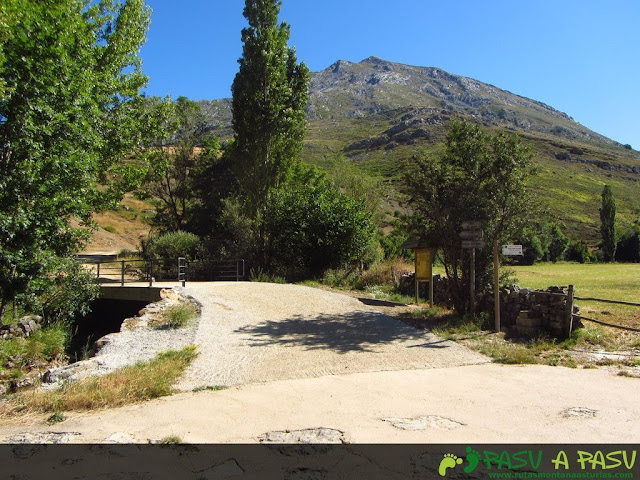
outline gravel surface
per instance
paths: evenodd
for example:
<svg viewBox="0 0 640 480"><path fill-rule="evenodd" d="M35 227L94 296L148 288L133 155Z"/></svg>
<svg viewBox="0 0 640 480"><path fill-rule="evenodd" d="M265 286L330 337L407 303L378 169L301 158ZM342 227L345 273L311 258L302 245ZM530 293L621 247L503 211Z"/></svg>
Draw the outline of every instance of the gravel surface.
<svg viewBox="0 0 640 480"><path fill-rule="evenodd" d="M106 374L114 370L139 362L153 360L159 353L171 350L180 350L186 346L196 344L196 334L201 317L194 318L184 327L175 329L159 326L154 326L153 322L161 315L164 310L175 304L195 301L182 292L165 290L163 300L149 305L143 310L141 315L124 321L120 332L109 334L99 340L103 345L93 358L50 370L45 374L43 388L47 389L56 388L65 380L75 380L88 376Z"/></svg>
<svg viewBox="0 0 640 480"><path fill-rule="evenodd" d="M323 290L294 285L240 282L236 283L218 283L188 284L184 292L196 299L202 306L202 315L195 334L195 342L199 348L199 354L177 387L184 390L207 386L225 386L360 372L433 368L485 363L487 358L451 342L412 328L367 306L356 298Z"/></svg>
<svg viewBox="0 0 640 480"><path fill-rule="evenodd" d="M436 368L485 363L488 359L457 344L413 328L366 305L356 298L329 291L294 285L239 282L189 283L186 288L176 287L167 293L162 301L147 306L141 316L125 321L121 332L107 335L103 346L94 358L51 371L45 378L52 388L64 380L106 373L137 362L151 360L160 352L180 349L188 345L197 345L199 354L177 385L178 389L188 391L201 387L228 386L284 380L366 372ZM151 322L165 309L179 301L195 301L201 308L201 316L183 328L173 329L154 327Z"/></svg>

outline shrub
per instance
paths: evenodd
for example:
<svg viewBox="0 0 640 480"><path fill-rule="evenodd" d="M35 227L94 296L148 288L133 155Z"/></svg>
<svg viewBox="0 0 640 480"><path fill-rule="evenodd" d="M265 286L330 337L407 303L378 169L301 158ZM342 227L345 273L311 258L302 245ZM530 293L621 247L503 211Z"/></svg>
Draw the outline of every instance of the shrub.
<svg viewBox="0 0 640 480"><path fill-rule="evenodd" d="M269 240L268 253L272 270L285 272L289 278L291 272L308 272L308 277L320 276L326 270L350 262L361 259L369 252L372 261L381 255L381 248L373 242L374 228L370 213L364 204L344 194L321 175L311 170L302 174L309 177L307 181L298 180L275 192L272 197L265 221Z"/></svg>
<svg viewBox="0 0 640 480"><path fill-rule="evenodd" d="M153 237L149 237L143 245L144 255L151 258L174 259L181 257L185 257L189 259L195 258L200 250L201 242L200 238L196 235L192 233L181 231L177 231Z"/></svg>
<svg viewBox="0 0 640 480"><path fill-rule="evenodd" d="M86 315L90 310L90 304L99 295L99 287L94 281L94 274L85 268L78 262L71 258L60 258L54 257L48 265L47 273L32 282L28 291L16 297L24 312L30 312L42 314L47 324L58 323L71 323L77 315Z"/></svg>
<svg viewBox="0 0 640 480"><path fill-rule="evenodd" d="M570 242L565 253L565 259L569 261L575 261L580 263L584 263L589 262L590 258L586 242L582 240L577 240L579 241Z"/></svg>
<svg viewBox="0 0 640 480"><path fill-rule="evenodd" d="M640 263L640 226L636 225L629 231L622 235L617 244L616 253L616 260L622 262Z"/></svg>
<svg viewBox="0 0 640 480"><path fill-rule="evenodd" d="M18 378L28 371L30 367L52 361L63 357L70 337L70 329L67 324L57 323L34 333L28 338L8 338L0 341L0 377L9 378Z"/></svg>
<svg viewBox="0 0 640 480"><path fill-rule="evenodd" d="M565 236L561 230L557 225L552 225L550 232L550 240L548 248L549 252L549 259L554 263L562 258L569 244L569 239Z"/></svg>

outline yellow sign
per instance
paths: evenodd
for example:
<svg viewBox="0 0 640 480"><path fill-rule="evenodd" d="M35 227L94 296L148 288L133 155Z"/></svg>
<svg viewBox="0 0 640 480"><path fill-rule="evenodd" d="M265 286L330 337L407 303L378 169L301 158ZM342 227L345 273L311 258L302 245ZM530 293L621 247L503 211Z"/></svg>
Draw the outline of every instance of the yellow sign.
<svg viewBox="0 0 640 480"><path fill-rule="evenodd" d="M419 281L431 281L432 273L432 266L431 249L415 249L415 261L416 279Z"/></svg>

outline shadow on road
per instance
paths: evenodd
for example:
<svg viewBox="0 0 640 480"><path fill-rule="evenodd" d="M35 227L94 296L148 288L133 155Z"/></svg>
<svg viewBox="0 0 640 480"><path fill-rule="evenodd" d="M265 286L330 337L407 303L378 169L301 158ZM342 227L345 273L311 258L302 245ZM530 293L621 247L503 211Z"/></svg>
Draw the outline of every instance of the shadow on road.
<svg viewBox="0 0 640 480"><path fill-rule="evenodd" d="M268 321L255 325L245 326L235 331L253 337L252 346L261 346L276 345L305 347L309 350L320 349L331 349L339 353L358 352L375 352L375 347L396 342L417 342L406 346L435 348L433 344L425 343L425 333L409 327L394 319L377 312L355 312L343 315L330 315L308 318L299 315L280 321Z"/></svg>
<svg viewBox="0 0 640 480"><path fill-rule="evenodd" d="M366 305L376 307L406 307L406 305L402 303L367 298L357 298L360 302Z"/></svg>

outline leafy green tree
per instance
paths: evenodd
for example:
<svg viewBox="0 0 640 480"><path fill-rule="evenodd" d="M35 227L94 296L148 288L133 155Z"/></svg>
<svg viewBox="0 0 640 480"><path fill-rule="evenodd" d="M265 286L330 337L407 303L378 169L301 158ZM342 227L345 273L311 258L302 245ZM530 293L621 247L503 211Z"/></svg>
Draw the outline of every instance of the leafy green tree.
<svg viewBox="0 0 640 480"><path fill-rule="evenodd" d="M601 248L603 253L604 261L611 262L615 260L616 242L615 217L616 213L616 204L612 189L609 185L605 185L601 196L602 198L602 205L600 209L600 213L601 225L600 229L602 240Z"/></svg>
<svg viewBox="0 0 640 480"><path fill-rule="evenodd" d="M146 81L137 54L144 40L150 13L142 0L128 0L120 5L108 0L93 2L81 0L50 0L39 2L23 0L7 0L4 6L13 16L12 21L3 25L5 40L2 46L0 72L5 93L0 98L0 285L2 297L0 311L19 294L27 291L33 279L45 276L52 258L71 254L86 237L86 231L70 227L70 220L74 218L88 222L93 211L112 205L119 193L116 187L98 188L98 182L106 184L112 167L142 141L142 132L137 128L141 101L139 91Z"/></svg>
<svg viewBox="0 0 640 480"><path fill-rule="evenodd" d="M201 143L206 127L206 122L199 104L184 97L179 97L175 103L168 100L158 102L153 108L157 109L157 116L167 118L161 135L145 153L145 166L144 179L137 191L138 197L151 199L156 209L155 223L161 230L170 232L187 229L193 220L194 212L198 200L195 193L195 179L199 172L197 165L201 153L197 148Z"/></svg>
<svg viewBox="0 0 640 480"><path fill-rule="evenodd" d="M205 136L192 177L193 181L193 192L196 199L194 206L194 211L188 228L202 237L209 237L212 253L219 248L214 245L218 240L224 243L224 237L231 232L226 231L230 217L236 217L242 213L238 198L238 183L233 171L233 161L228 149L221 146L218 139L214 136ZM233 256L244 257L246 252L240 251L230 254ZM249 219L242 224L248 225Z"/></svg>
<svg viewBox="0 0 640 480"><path fill-rule="evenodd" d="M196 258L201 246L201 239L195 234L183 231L175 231L155 236L150 236L144 243L144 253L148 258L152 258L176 260L179 257L185 257L190 260Z"/></svg>
<svg viewBox="0 0 640 480"><path fill-rule="evenodd" d="M466 220L480 221L488 247L480 250L476 256L476 276L479 294L490 284L491 244L494 239L501 242L509 238L516 238L523 227L533 216L532 211L535 204L526 185L527 178L532 174L531 153L521 142L519 138L501 133L494 135L483 132L478 126L462 121L453 121L446 141L446 149L442 155L431 157L414 157L407 163L404 178L404 191L409 205L413 211L413 216L408 219L409 227L424 243L440 249L446 273L451 283L456 311L466 312L466 301L468 296L469 254L461 248L461 223Z"/></svg>
<svg viewBox="0 0 640 480"><path fill-rule="evenodd" d="M558 225L552 225L550 231L550 239L548 248L549 260L555 263L557 261L563 258L563 256L569 244L569 238L565 235L563 233Z"/></svg>
<svg viewBox="0 0 640 480"><path fill-rule="evenodd" d="M640 221L637 221L632 227L631 229L622 235L617 244L616 253L616 260L622 262L640 263Z"/></svg>
<svg viewBox="0 0 640 480"><path fill-rule="evenodd" d="M268 210L266 225L269 236L268 249L271 269L294 279L320 275L327 269L336 267L363 258L368 252L375 230L370 214L363 202L359 202L344 194L317 171L303 165L298 170L297 178L289 182L272 195L272 207Z"/></svg>
<svg viewBox="0 0 640 480"><path fill-rule="evenodd" d="M578 240L576 241L570 241L565 252L565 259L569 261L575 261L582 264L589 262L590 258L588 247L584 240Z"/></svg>
<svg viewBox="0 0 640 480"><path fill-rule="evenodd" d="M270 196L288 177L291 167L299 157L306 128L305 110L308 100L309 71L304 63L297 63L295 50L287 46L291 28L285 23L278 24L278 15L282 1L276 0L245 0L244 15L250 25L242 30L243 54L239 60L240 68L232 86L232 120L235 137L233 152L237 180L247 213L251 219L257 220L257 243L262 251L265 244L263 218L269 206Z"/></svg>
<svg viewBox="0 0 640 480"><path fill-rule="evenodd" d="M544 256L544 248L540 238L535 231L527 228L523 230L522 234L519 237L519 242L523 247L523 255L514 257L512 261L519 264L526 265L532 265L541 260Z"/></svg>

